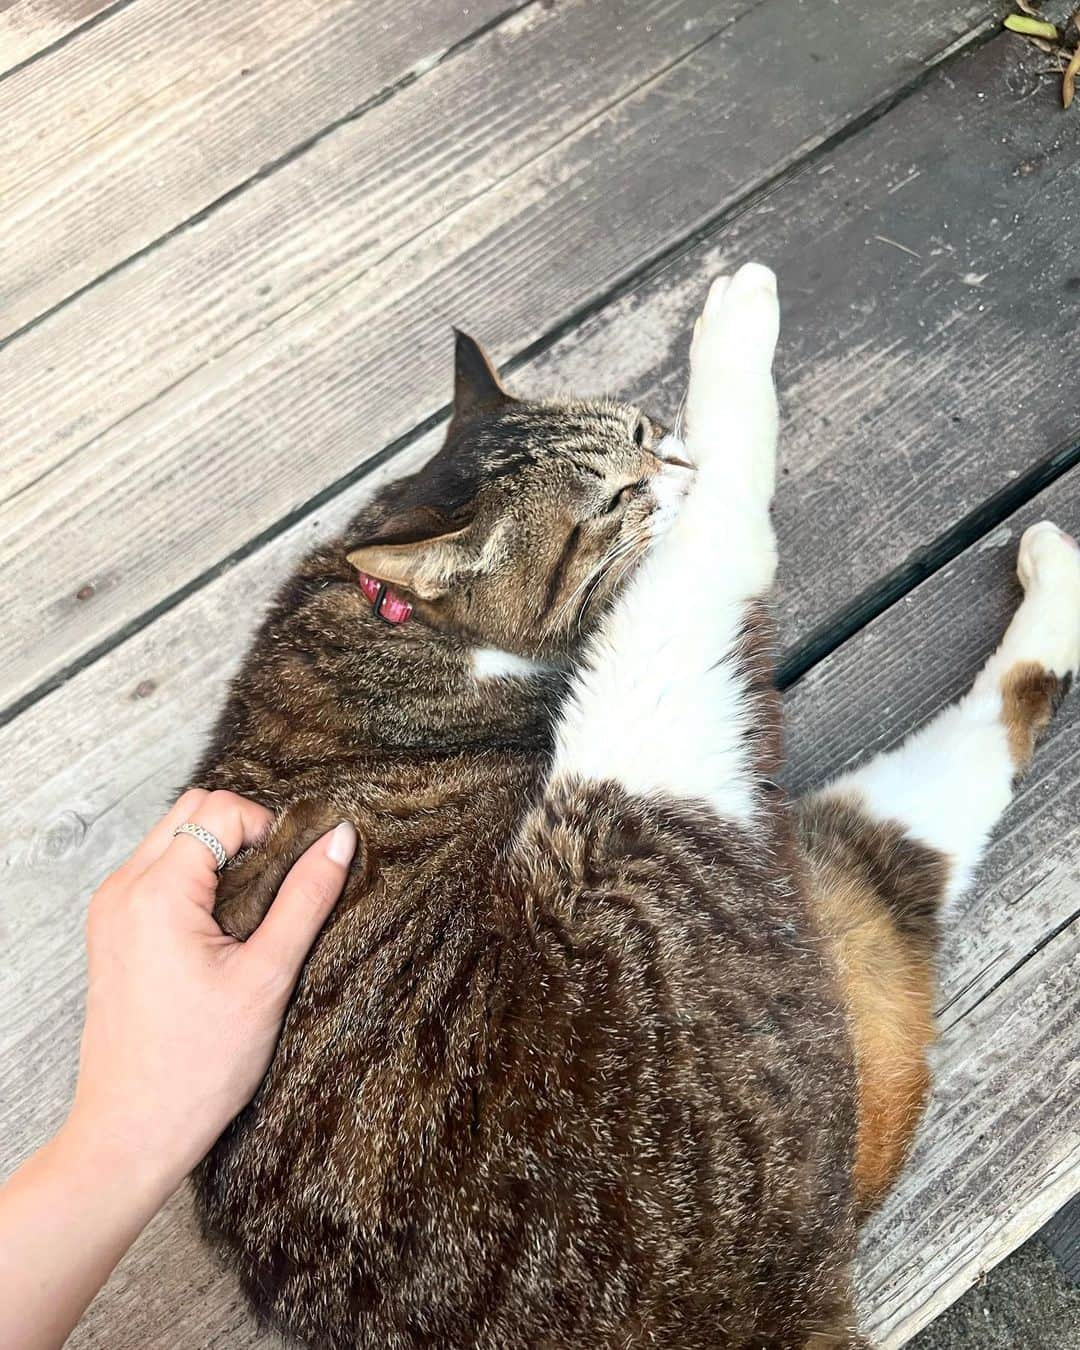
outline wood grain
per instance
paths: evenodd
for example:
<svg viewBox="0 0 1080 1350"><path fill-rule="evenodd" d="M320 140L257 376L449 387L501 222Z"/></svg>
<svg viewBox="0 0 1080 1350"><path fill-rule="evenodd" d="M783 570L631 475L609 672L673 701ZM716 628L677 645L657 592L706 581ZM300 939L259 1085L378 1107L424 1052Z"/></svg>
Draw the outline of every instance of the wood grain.
<svg viewBox="0 0 1080 1350"><path fill-rule="evenodd" d="M858 1265L864 1326L882 1350L902 1345L1040 1227L1046 1218L1080 1190L1080 1078L1077 1067L1078 976L1080 972L1080 922L1075 922L1033 955L1013 976L942 1037L935 1056L936 1082L932 1103L901 1184L868 1229Z"/></svg>
<svg viewBox="0 0 1080 1350"><path fill-rule="evenodd" d="M696 48L647 79L637 66L633 90L598 58L582 70L578 27L560 26L592 8L580 0L496 31L369 113L59 311L0 353L11 492L0 512L0 598L10 631L0 697L13 700L87 652L436 411L444 403L446 333L451 320L478 329L503 361L565 321L901 83L984 9L973 2L943 12L926 1L864 21L825 1L766 0L705 41L681 5L660 6L645 52L675 40L660 20L677 18L678 41L699 40ZM469 149L440 140L439 126L472 124ZM509 106L535 91L528 134ZM433 195L452 197L453 213L429 226ZM663 355L678 331L670 323L654 331L655 350ZM39 566L41 540L48 538L52 567ZM504 142L498 124L508 116L514 131Z"/></svg>
<svg viewBox="0 0 1080 1350"><path fill-rule="evenodd" d="M145 405L295 310L391 260L404 241L420 237L641 83L662 66L712 34L687 0L653 0L643 8L623 2L601 15L582 0L573 0L556 15L536 4L357 120L348 124L187 232L5 352L11 410L6 425L12 495L66 464L87 443L98 444L116 421ZM556 110L551 90L583 44L602 48L587 83L574 83ZM646 47L640 41L640 22L650 22L655 40ZM622 16L611 42L602 42L610 20ZM92 352L92 366L76 354ZM133 332L132 308L141 319Z"/></svg>
<svg viewBox="0 0 1080 1350"><path fill-rule="evenodd" d="M112 10L121 8L126 0L0 0L0 76L38 55L56 43L77 33L81 27Z"/></svg>
<svg viewBox="0 0 1080 1350"><path fill-rule="evenodd" d="M335 122L391 88L433 66L450 47L509 8L515 0L473 0L468 6L421 2L404 10L389 0L311 0L299 5L272 0L139 0L64 48L33 63L0 84L0 126L4 126L5 153L0 163L0 205L5 223L0 280L2 296L1 340Z"/></svg>

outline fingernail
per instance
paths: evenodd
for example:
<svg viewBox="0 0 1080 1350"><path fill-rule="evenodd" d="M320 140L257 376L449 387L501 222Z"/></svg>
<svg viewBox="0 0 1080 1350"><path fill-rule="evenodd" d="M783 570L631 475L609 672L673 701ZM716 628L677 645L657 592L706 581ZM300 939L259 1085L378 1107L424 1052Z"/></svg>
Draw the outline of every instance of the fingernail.
<svg viewBox="0 0 1080 1350"><path fill-rule="evenodd" d="M356 850L357 836L354 826L349 822L343 821L334 830L330 836L326 851L326 856L330 861L342 865L348 864L352 859Z"/></svg>

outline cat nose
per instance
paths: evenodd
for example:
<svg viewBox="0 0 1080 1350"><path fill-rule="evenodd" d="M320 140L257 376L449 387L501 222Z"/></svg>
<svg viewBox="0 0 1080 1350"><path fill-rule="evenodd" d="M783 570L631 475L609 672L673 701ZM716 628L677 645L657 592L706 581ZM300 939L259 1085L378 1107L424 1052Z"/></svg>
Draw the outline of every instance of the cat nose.
<svg viewBox="0 0 1080 1350"><path fill-rule="evenodd" d="M663 464L683 469L693 470L695 466L684 457L684 446L677 436L668 433L659 443L653 452L658 460Z"/></svg>

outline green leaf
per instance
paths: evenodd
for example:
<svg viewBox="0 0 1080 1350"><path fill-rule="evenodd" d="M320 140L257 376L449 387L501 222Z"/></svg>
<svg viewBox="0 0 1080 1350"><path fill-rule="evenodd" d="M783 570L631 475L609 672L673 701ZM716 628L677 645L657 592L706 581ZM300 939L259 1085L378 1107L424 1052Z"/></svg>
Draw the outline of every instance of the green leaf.
<svg viewBox="0 0 1080 1350"><path fill-rule="evenodd" d="M1059 40L1059 32L1055 25L1047 21L1018 14L1011 14L1004 21L1004 26L1011 31L1030 37L1037 37L1055 41Z"/></svg>

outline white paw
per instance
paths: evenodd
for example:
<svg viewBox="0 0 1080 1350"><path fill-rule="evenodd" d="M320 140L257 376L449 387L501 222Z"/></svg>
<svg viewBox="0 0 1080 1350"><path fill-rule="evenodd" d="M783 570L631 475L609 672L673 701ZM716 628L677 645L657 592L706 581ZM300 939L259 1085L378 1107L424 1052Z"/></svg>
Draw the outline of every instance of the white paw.
<svg viewBox="0 0 1080 1350"><path fill-rule="evenodd" d="M1025 591L1044 582L1051 584L1064 582L1068 586L1069 579L1080 576L1080 547L1074 539L1049 521L1045 520L1028 527L1021 538L1017 564L1017 573Z"/></svg>
<svg viewBox="0 0 1080 1350"><path fill-rule="evenodd" d="M776 398L771 369L780 323L775 274L763 265L747 264L731 277L719 277L713 282L702 315L695 328L690 358L690 374L686 405L686 447L690 460L702 469L711 460L722 466L725 481L732 489L745 484L758 500L768 501L774 488L777 421Z"/></svg>
<svg viewBox="0 0 1080 1350"><path fill-rule="evenodd" d="M722 276L714 279L701 317L696 324L691 352L691 378L698 372L707 377L718 378L736 371L752 371L766 375L770 372L779 330L779 309L775 274L762 264L748 263L730 277Z"/></svg>
<svg viewBox="0 0 1080 1350"><path fill-rule="evenodd" d="M1080 547L1074 539L1049 521L1042 521L1028 528L1021 539L1016 570L1026 595L1012 625L1023 638L1023 650L1016 655L1036 661L1058 676L1075 673L1080 665Z"/></svg>

